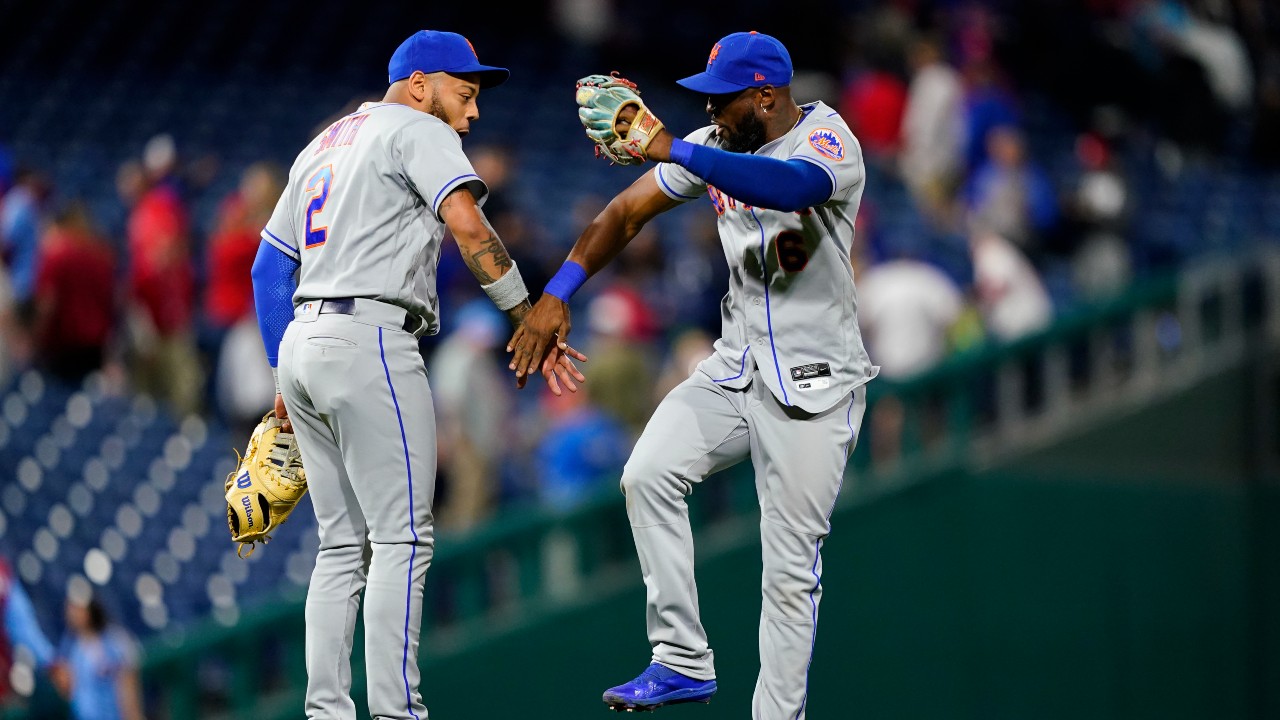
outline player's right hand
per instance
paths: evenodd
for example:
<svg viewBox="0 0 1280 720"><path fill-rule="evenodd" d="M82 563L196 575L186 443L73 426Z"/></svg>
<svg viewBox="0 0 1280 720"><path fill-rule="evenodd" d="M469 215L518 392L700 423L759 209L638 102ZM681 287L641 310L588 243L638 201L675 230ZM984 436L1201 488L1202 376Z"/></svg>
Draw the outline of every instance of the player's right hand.
<svg viewBox="0 0 1280 720"><path fill-rule="evenodd" d="M541 367L552 372L560 362L558 357L551 359L557 354L546 352L553 347L562 355L584 361L586 357L566 344L571 327L568 305L554 295L544 294L524 317L507 345L507 351L514 353L508 368L514 371L518 382L526 376L534 374ZM553 360L548 366L547 360Z"/></svg>

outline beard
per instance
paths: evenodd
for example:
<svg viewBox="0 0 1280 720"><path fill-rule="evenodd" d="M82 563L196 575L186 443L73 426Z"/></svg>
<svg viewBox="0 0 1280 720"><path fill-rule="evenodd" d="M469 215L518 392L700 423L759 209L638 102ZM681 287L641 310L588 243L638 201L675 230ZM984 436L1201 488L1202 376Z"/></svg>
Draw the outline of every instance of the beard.
<svg viewBox="0 0 1280 720"><path fill-rule="evenodd" d="M438 91L433 89L430 107L428 109L429 114L436 117L448 125L452 126L453 122L448 113L439 99Z"/></svg>
<svg viewBox="0 0 1280 720"><path fill-rule="evenodd" d="M749 114L734 128L723 127L717 128L717 135L720 139L724 150L740 153L750 153L759 149L764 143L766 135L766 129L763 122L753 114Z"/></svg>

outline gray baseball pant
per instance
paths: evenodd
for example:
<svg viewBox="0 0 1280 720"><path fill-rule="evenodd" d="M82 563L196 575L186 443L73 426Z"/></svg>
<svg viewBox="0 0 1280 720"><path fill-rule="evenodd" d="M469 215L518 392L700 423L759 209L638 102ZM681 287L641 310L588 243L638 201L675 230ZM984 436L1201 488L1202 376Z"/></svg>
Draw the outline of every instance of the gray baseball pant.
<svg viewBox="0 0 1280 720"><path fill-rule="evenodd" d="M308 720L354 720L357 711L350 696L353 635L362 589L365 603L365 648L369 710L374 720L428 718L419 691L418 652L424 578L434 550L432 508L436 466L436 427L426 372L415 337L402 329L406 311L382 302L360 299L353 314L317 314L318 302L301 304L281 343L279 367L281 391L298 440L319 527L320 547L306 598L306 661L308 677L305 708Z"/></svg>
<svg viewBox="0 0 1280 720"><path fill-rule="evenodd" d="M761 667L753 699L753 720L803 720L807 694L807 682L821 597L821 546L830 529L829 520L865 409L865 386L854 389L848 400L816 415L779 403L757 375L743 391L722 387L698 370L663 400L647 425L624 470L621 484L647 591L647 627L655 661L696 679L714 679L713 653L700 620L694 572L694 549L685 496L707 476L750 457L753 464L761 512L763 572L759 638Z"/></svg>

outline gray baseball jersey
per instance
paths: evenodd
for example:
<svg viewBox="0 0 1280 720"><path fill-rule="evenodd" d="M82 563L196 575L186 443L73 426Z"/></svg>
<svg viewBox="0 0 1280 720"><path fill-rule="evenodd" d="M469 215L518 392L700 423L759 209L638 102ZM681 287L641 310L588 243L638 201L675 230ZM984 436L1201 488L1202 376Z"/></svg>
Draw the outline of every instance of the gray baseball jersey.
<svg viewBox="0 0 1280 720"><path fill-rule="evenodd" d="M677 165L660 163L655 174L660 189L675 200L692 200L707 191L718 215L718 227L731 272L730 288L722 303L723 333L712 354L687 381L667 395L644 430L622 474L627 510L647 590L647 627L655 661L696 679L715 678L714 656L700 618L694 572L693 541L685 497L708 475L750 458L760 501L763 572L760 629L760 669L750 715L756 720L804 720L807 682L822 593L822 545L866 406L865 383L877 374L863 347L856 316L857 307L849 253L865 172L859 146L847 126L831 108L819 102L803 106L796 128L755 153L785 160L799 158L819 166L830 176L834 192L825 203L794 213L751 207L729 197ZM719 146L711 126L688 135L690 142Z"/></svg>
<svg viewBox="0 0 1280 720"><path fill-rule="evenodd" d="M730 288L722 303L723 335L715 344L715 353L700 365L700 370L725 387L743 388L758 367L761 377L780 402L816 413L847 399L852 390L878 374L865 352L857 320L857 303L849 254L854 235L854 223L864 186L865 172L860 146L843 120L826 104L817 102L801 106L802 117L789 133L761 147L755 154L786 160L798 158L821 167L830 176L834 190L827 202L794 213L751 207L728 196L677 164L658 164L655 176L662 191L675 200L688 202L708 192L718 215L718 229L731 271ZM721 146L710 125L685 137L690 142L715 147Z"/></svg>
<svg viewBox="0 0 1280 720"><path fill-rule="evenodd" d="M434 417L426 371L415 336L406 331L405 310L425 320L429 332L439 327L435 275L444 228L437 215L440 202L454 189L465 185L481 201L487 191L461 150L459 134L439 119L399 104L369 104L334 123L303 150L290 170L289 182L262 237L300 262L299 284L294 296L295 315L280 344L279 387L294 426L319 527L319 550L306 601L307 713L308 718L356 717L350 693L350 659L357 612L363 590L369 714L377 718L425 718L417 662L425 575L433 553L433 502L437 447ZM356 298L327 307L323 300Z"/></svg>
<svg viewBox="0 0 1280 720"><path fill-rule="evenodd" d="M365 103L358 112L342 118L316 137L298 156L290 171L288 183L262 235L265 240L302 263L294 305L309 298L367 297L398 305L425 319L430 334L439 330L435 279L444 227L437 214L440 203L454 189L465 184L482 205L488 192L463 152L459 134L438 118L395 103Z"/></svg>

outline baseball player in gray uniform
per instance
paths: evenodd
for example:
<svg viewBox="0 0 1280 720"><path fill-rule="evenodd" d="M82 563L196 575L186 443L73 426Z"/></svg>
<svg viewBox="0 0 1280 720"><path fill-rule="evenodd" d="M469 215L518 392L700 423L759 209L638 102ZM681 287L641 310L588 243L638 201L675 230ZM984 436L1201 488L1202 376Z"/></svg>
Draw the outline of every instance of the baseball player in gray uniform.
<svg viewBox="0 0 1280 720"><path fill-rule="evenodd" d="M461 150L461 138L478 115L477 94L507 79L508 70L481 65L468 40L452 32L420 31L406 40L391 56L387 96L333 123L300 153L290 171L288 184L265 230L253 273L256 305L269 360L278 370L277 414L290 420L298 441L319 526L320 546L306 601L307 718L355 719L350 662L355 621L363 589L369 710L374 719L428 717L418 690L418 649L424 579L433 551L432 506L436 465L436 430L426 372L416 339L440 327L435 275L444 229L450 229L468 266L498 307L517 325L530 306L519 271L479 208L488 191ZM553 392L581 377L564 354L556 351L547 378Z"/></svg>
<svg viewBox="0 0 1280 720"><path fill-rule="evenodd" d="M859 145L838 113L820 101L798 106L790 96L791 60L782 43L767 35L743 32L726 36L713 48L705 71L678 83L705 96L713 124L679 139L666 132L639 99L622 109L617 132L643 124L651 136L633 149L659 164L612 200L585 231L512 342L514 370L526 374L538 370L543 343L566 339L570 326L566 301L588 276L600 270L656 214L709 194L732 275L729 291L722 301L723 331L713 354L659 404L623 471L621 484L647 591L647 626L653 663L636 679L605 691L604 701L616 710L645 710L680 702L707 702L716 689L713 653L699 617L692 539L685 498L704 477L749 458L754 466L760 507L763 560L763 604L759 629L761 668L752 702L755 720L802 720L822 586L822 544L865 408L865 383L878 374L863 347L856 315L856 297L849 255L865 174ZM614 131L614 111L595 109L589 101L579 114L597 141Z"/></svg>

